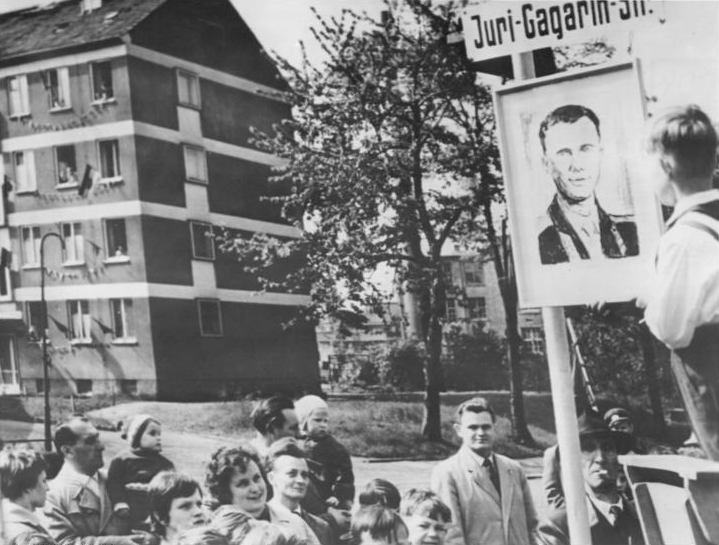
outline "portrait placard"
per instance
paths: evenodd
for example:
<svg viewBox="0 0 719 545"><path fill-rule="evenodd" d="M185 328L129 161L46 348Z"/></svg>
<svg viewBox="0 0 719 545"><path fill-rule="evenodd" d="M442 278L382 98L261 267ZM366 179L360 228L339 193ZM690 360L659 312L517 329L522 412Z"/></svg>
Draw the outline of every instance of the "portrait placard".
<svg viewBox="0 0 719 545"><path fill-rule="evenodd" d="M512 84L495 91L495 105L519 293L520 308L629 301L640 293L654 258L654 250L662 229L660 208L651 185L642 173L646 157L643 151L644 102L638 61L607 65Z"/></svg>

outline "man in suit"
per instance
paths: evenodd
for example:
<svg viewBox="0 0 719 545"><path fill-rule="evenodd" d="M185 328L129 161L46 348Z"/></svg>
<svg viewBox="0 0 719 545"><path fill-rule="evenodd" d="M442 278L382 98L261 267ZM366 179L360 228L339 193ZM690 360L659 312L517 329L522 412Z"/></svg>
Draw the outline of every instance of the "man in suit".
<svg viewBox="0 0 719 545"><path fill-rule="evenodd" d="M599 204L595 192L599 180L602 150L599 119L593 111L583 106L575 105L565 105L550 112L540 125L539 136L543 151L543 165L554 181L557 191L545 215L540 218L538 228L538 244L542 264L552 264L596 258L620 258L638 255L639 250L636 225L631 215L615 215L607 213Z"/></svg>
<svg viewBox="0 0 719 545"><path fill-rule="evenodd" d="M613 431L608 428L599 414L589 411L579 417L580 443L583 475L585 484L587 506L591 536L593 545L640 545L644 544L638 516L633 504L620 494L617 488L617 477L620 469L617 458L618 452L625 453L632 447L632 437L624 432ZM566 508L551 510L548 519L539 524L536 535L536 541L542 545L570 545Z"/></svg>
<svg viewBox="0 0 719 545"><path fill-rule="evenodd" d="M56 449L65 458L58 474L50 483L44 512L49 532L59 545L151 545L157 541L151 534L139 531L131 536L128 522L113 513L107 489L106 476L99 470L103 465L103 446L97 429L85 418L75 417L57 428L54 438Z"/></svg>
<svg viewBox="0 0 719 545"><path fill-rule="evenodd" d="M526 477L519 463L493 452L495 440L495 413L484 398L473 398L458 406L454 427L462 443L458 452L435 467L431 479L431 487L450 508L452 515L444 545L528 545L532 542L530 537L536 524L536 514Z"/></svg>
<svg viewBox="0 0 719 545"><path fill-rule="evenodd" d="M272 488L273 495L268 504L276 519L284 521L294 529L310 545L333 545L339 541L338 536L334 535L329 523L325 520L308 512L301 507L301 503L307 493L310 481L308 464L304 452L294 438L286 437L273 443L269 449L267 459L267 476Z"/></svg>

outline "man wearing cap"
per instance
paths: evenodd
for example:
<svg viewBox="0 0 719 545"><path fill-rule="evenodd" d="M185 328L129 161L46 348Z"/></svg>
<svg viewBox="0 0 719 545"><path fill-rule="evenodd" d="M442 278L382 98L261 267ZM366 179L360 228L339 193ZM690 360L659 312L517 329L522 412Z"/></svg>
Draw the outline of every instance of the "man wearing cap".
<svg viewBox="0 0 719 545"><path fill-rule="evenodd" d="M644 543L639 520L633 505L618 492L617 479L620 470L617 455L628 451L632 444L632 437L624 432L614 432L608 428L599 414L593 412L589 412L579 417L580 445L588 515L592 541L592 545L639 545ZM548 518L539 524L536 534L537 543L543 545L570 545L566 508L550 511Z"/></svg>

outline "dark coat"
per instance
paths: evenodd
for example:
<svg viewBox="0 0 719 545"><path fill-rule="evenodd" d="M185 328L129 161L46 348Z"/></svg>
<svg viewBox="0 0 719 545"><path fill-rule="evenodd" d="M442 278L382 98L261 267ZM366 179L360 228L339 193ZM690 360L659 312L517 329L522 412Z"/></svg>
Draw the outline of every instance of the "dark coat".
<svg viewBox="0 0 719 545"><path fill-rule="evenodd" d="M342 501L353 501L355 494L354 477L350 455L346 448L330 434L319 440L307 438L304 442L304 448L310 461L318 466L321 466L324 480L315 479L314 483L322 503L332 495ZM303 507L314 514L319 514L316 509L306 506L303 501Z"/></svg>
<svg viewBox="0 0 719 545"><path fill-rule="evenodd" d="M122 503L127 504L130 511L130 521L133 526L137 526L149 517L151 509L148 494L143 491L132 491L125 488L128 483L136 483L147 484L156 475L162 471L174 469L174 464L169 460L157 452L146 452L133 450L120 453L112 459L108 472L108 490L113 508Z"/></svg>
<svg viewBox="0 0 719 545"><path fill-rule="evenodd" d="M636 511L631 503L625 501L622 512L618 519L616 526L612 525L587 497L587 505L592 545L644 545L644 540ZM566 508L550 510L549 517L538 525L535 535L537 545L570 545Z"/></svg>
<svg viewBox="0 0 719 545"><path fill-rule="evenodd" d="M560 233L568 235L573 243L577 254L583 259L590 259L589 253L581 240L561 210L555 196L547 210L547 215L540 229L538 240L541 263L546 264L564 263L569 261L569 257L561 241ZM639 249L636 224L631 216L621 216L611 215L604 211L597 201L601 243L604 255L609 258L619 258L639 255Z"/></svg>

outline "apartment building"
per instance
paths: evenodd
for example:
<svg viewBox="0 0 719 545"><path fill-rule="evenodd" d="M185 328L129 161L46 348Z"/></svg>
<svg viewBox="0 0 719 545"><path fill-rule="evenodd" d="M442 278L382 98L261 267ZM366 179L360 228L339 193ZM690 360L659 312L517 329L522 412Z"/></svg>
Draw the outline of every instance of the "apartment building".
<svg viewBox="0 0 719 545"><path fill-rule="evenodd" d="M451 286L446 303L445 324L458 326L468 333L485 328L495 332L501 337L505 337L506 324L504 307L499 288L499 282L493 262L477 256L449 252L442 256L442 266ZM518 314L518 323L520 334L528 351L538 355L545 355L544 331L540 309L521 309Z"/></svg>
<svg viewBox="0 0 719 545"><path fill-rule="evenodd" d="M259 42L228 0L68 0L0 16L0 179L4 180L0 239L7 290L0 289L0 365L4 392L43 392L41 345L41 242L43 238L52 392L77 394L114 391L171 399L227 396L258 389L310 389L319 383L318 353L312 325L283 326L309 298L299 294L261 292L236 258L220 251L218 234L225 232L246 236L259 231L287 238L300 233L282 222L277 208L262 199L275 158L252 147L249 127L266 129L289 113L282 92L284 84L275 66L264 56Z"/></svg>

